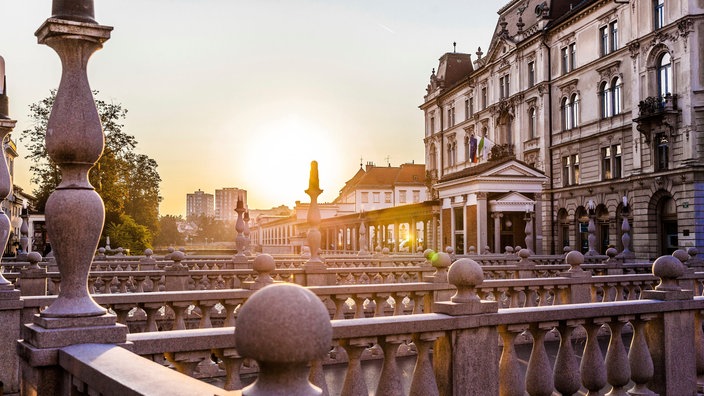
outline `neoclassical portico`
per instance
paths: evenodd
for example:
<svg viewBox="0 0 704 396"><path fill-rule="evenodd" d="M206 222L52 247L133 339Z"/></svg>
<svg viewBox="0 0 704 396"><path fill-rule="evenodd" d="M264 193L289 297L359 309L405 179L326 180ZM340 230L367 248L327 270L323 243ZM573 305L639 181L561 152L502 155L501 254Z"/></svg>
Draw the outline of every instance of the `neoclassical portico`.
<svg viewBox="0 0 704 396"><path fill-rule="evenodd" d="M540 194L547 179L543 173L514 158L507 158L502 160L483 163L443 177L436 186L441 204L441 234L440 239L445 247L452 246L457 254L468 254L474 246L474 252L483 253L487 246L491 252L502 252L505 246L527 246L539 254L542 250L542 236L540 228L534 225L544 217Z"/></svg>

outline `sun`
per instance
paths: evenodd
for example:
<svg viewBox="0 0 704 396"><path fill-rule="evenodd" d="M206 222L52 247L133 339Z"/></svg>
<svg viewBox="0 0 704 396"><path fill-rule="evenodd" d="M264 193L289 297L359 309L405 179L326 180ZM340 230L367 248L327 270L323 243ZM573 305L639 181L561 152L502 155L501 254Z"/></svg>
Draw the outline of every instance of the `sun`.
<svg viewBox="0 0 704 396"><path fill-rule="evenodd" d="M333 175L338 173L339 165L334 159L338 156L338 143L333 139L334 131L327 130L315 122L297 115L289 115L278 118L270 119L257 126L249 135L247 147L245 151L247 188L255 190L252 195L263 196L271 205L290 204L297 200L309 201L304 191L308 186L308 179L311 161L318 161L322 188L327 194L321 198L329 197L331 192L337 191L340 186L326 185L327 181L334 179Z"/></svg>

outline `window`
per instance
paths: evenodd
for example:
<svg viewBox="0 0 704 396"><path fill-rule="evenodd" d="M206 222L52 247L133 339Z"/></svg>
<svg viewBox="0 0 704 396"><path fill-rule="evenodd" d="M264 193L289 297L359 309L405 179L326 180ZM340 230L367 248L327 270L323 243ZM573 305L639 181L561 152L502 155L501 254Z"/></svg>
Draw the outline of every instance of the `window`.
<svg viewBox="0 0 704 396"><path fill-rule="evenodd" d="M600 44L600 52L602 56L607 54L609 53L609 49L608 45L609 43L608 30L607 26L606 26L599 28Z"/></svg>
<svg viewBox="0 0 704 396"><path fill-rule="evenodd" d="M379 203L380 201L380 193L378 192L373 192L373 202L375 203Z"/></svg>
<svg viewBox="0 0 704 396"><path fill-rule="evenodd" d="M448 166L454 166L456 162L456 143L457 142L453 141L449 143L448 143L447 147L448 157Z"/></svg>
<svg viewBox="0 0 704 396"><path fill-rule="evenodd" d="M482 95L481 99L482 103L481 102L482 108L482 109L486 109L487 105L487 88L485 87L483 87L481 91L481 95Z"/></svg>
<svg viewBox="0 0 704 396"><path fill-rule="evenodd" d="M390 192L385 192L385 203L392 203L392 193Z"/></svg>
<svg viewBox="0 0 704 396"><path fill-rule="evenodd" d="M434 171L437 167L437 152L435 144L432 144L430 148L429 157L429 169Z"/></svg>
<svg viewBox="0 0 704 396"><path fill-rule="evenodd" d="M469 108L469 99L465 99L464 111L465 113L465 120L468 120L470 116Z"/></svg>
<svg viewBox="0 0 704 396"><path fill-rule="evenodd" d="M614 21L604 26L599 29L599 34L600 52L602 56L606 55L612 52L617 50L619 48L618 31L618 21Z"/></svg>
<svg viewBox="0 0 704 396"><path fill-rule="evenodd" d="M535 108L531 107L529 110L529 139L532 139L537 137L537 113Z"/></svg>
<svg viewBox="0 0 704 396"><path fill-rule="evenodd" d="M473 97L470 97L469 100L469 116L472 116L474 112L474 102Z"/></svg>
<svg viewBox="0 0 704 396"><path fill-rule="evenodd" d="M611 87L611 105L612 115L616 115L621 113L622 109L622 81L620 77L616 77L612 80Z"/></svg>
<svg viewBox="0 0 704 396"><path fill-rule="evenodd" d="M570 62L569 67L570 65L569 71L574 70L576 67L576 44L572 42L569 46L569 52L570 56L569 60Z"/></svg>
<svg viewBox="0 0 704 396"><path fill-rule="evenodd" d="M611 116L611 103L610 90L609 86L607 82L602 82L599 87L600 115L602 119L607 118Z"/></svg>
<svg viewBox="0 0 704 396"><path fill-rule="evenodd" d="M568 130L577 127L578 107L578 103L579 101L577 93L573 93L571 97L569 98L566 97L562 98L560 106L561 116L561 122L562 130Z"/></svg>
<svg viewBox="0 0 704 396"><path fill-rule="evenodd" d="M453 105L452 107L448 108L447 112L448 116L448 125L449 127L453 127L455 124L455 109Z"/></svg>
<svg viewBox="0 0 704 396"><path fill-rule="evenodd" d="M609 146L601 149L602 159L602 180L616 179L621 178L622 173L621 148L620 144Z"/></svg>
<svg viewBox="0 0 704 396"><path fill-rule="evenodd" d="M660 29L660 28L664 27L664 6L665 0L653 0L654 24L654 30Z"/></svg>
<svg viewBox="0 0 704 396"><path fill-rule="evenodd" d="M432 117L430 119L430 133L433 134L435 133L435 119L436 118Z"/></svg>
<svg viewBox="0 0 704 396"><path fill-rule="evenodd" d="M402 203L406 203L407 199L406 194L407 196L407 191L405 190L399 190L399 202Z"/></svg>
<svg viewBox="0 0 704 396"><path fill-rule="evenodd" d="M420 190L413 190L413 202L416 203L420 202Z"/></svg>
<svg viewBox="0 0 704 396"><path fill-rule="evenodd" d="M509 75L507 74L499 78L499 95L500 99L503 99L509 97L510 88Z"/></svg>
<svg viewBox="0 0 704 396"><path fill-rule="evenodd" d="M570 121L571 123L569 127L574 128L578 126L579 104L579 98L576 92L571 95L570 102Z"/></svg>
<svg viewBox="0 0 704 396"><path fill-rule="evenodd" d="M656 170L658 171L667 170L669 167L669 142L667 136L663 133L657 134L655 139L656 145Z"/></svg>
<svg viewBox="0 0 704 396"><path fill-rule="evenodd" d="M567 46L561 49L562 69L562 74L565 74L575 69L576 67L576 43L572 43Z"/></svg>
<svg viewBox="0 0 704 396"><path fill-rule="evenodd" d="M619 48L618 29L618 21L614 21L609 24L609 31L611 38L610 43L611 41L611 52L615 51Z"/></svg>
<svg viewBox="0 0 704 396"><path fill-rule="evenodd" d="M563 168L563 186L567 186L572 185L579 184L579 154L573 154L562 158Z"/></svg>
<svg viewBox="0 0 704 396"><path fill-rule="evenodd" d="M529 62L528 65L528 86L529 88L534 86L535 84L535 63L533 62Z"/></svg>
<svg viewBox="0 0 704 396"><path fill-rule="evenodd" d="M671 57L669 53L665 53L660 56L657 66L658 74L658 92L661 98L665 98L664 97L672 93L672 70Z"/></svg>
<svg viewBox="0 0 704 396"><path fill-rule="evenodd" d="M363 192L362 191L361 196L362 203L368 203L369 201L369 193L367 192Z"/></svg>
<svg viewBox="0 0 704 396"><path fill-rule="evenodd" d="M470 138L469 136L465 136L464 145L464 155L465 161L469 161L470 159Z"/></svg>

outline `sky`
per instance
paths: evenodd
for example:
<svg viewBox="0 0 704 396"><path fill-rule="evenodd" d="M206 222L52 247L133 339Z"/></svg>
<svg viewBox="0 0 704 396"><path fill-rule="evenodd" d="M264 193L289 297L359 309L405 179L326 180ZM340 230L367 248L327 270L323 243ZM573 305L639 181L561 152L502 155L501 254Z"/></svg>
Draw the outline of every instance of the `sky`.
<svg viewBox="0 0 704 396"><path fill-rule="evenodd" d="M306 190L311 160L318 160L322 193L318 202L331 202L363 163L372 162L379 166L424 163L424 120L420 105L433 68L442 54L453 51L453 42L457 42L457 52L474 53L480 45L485 53L498 18L497 11L507 1L325 0L109 0L95 0L95 18L101 24L115 27L110 38L87 65L90 84L103 100L121 103L128 111L124 131L138 139L137 151L156 159L162 180L160 214L185 215L186 194L200 189L210 193L227 186L247 189L249 209L266 209L283 204L292 207L296 201L309 202ZM21 131L29 128L29 105L45 97L58 86L61 70L59 58L51 48L37 44L34 33L51 13L50 0L0 0L0 55L5 59L11 117L18 121L12 136L17 141ZM19 157L15 164L15 184L32 191L28 162ZM17 144L20 157L27 153L22 142Z"/></svg>

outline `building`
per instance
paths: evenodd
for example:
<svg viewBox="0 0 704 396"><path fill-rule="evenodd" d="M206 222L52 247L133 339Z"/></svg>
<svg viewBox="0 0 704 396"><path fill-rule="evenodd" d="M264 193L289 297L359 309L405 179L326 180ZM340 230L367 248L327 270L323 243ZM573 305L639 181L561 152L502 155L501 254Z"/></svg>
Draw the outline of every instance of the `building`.
<svg viewBox="0 0 704 396"><path fill-rule="evenodd" d="M210 217L214 217L214 198L212 194L205 193L199 189L199 190L191 194L187 194L187 210L186 212L188 221L191 221L200 216Z"/></svg>
<svg viewBox="0 0 704 396"><path fill-rule="evenodd" d="M235 211L238 199L242 199L245 207L247 207L247 190L236 188L215 189L215 220L231 222L237 220L237 214Z"/></svg>
<svg viewBox="0 0 704 396"><path fill-rule="evenodd" d="M338 196L332 203L319 203L320 216L321 246L323 250L360 250L360 227L363 222L366 229L367 251L372 251L377 246L389 247L393 251L414 251L420 246L427 246L429 240L436 240L429 233L432 216L432 204L428 204L428 196L425 176L425 166L421 164L403 164L398 167L378 167L368 162L366 166L361 166L354 176L345 183ZM307 215L309 204L297 202L293 212L288 214L272 216L250 216L254 221L250 227L252 242L256 250L266 253L300 253L306 242L308 227Z"/></svg>
<svg viewBox="0 0 704 396"><path fill-rule="evenodd" d="M427 188L425 184L425 164L403 164L398 167L381 167L375 166L372 162L368 162L364 168L360 163L360 168L354 176L346 182L339 195L333 202L342 206L352 206L348 209L356 213L399 206L408 204L424 202L427 198Z"/></svg>
<svg viewBox="0 0 704 396"><path fill-rule="evenodd" d="M651 259L680 247L704 247L704 194L701 187L704 120L704 84L702 64L704 6L698 3L657 0L631 2L596 0L570 2L514 0L503 6L486 55L479 48L473 61L471 54L447 53L440 58L438 70L433 70L421 108L425 115L425 151L433 192L441 201L441 241L460 251L467 245L488 246L493 250L533 242L536 252L559 253L565 245L587 253L589 220L595 223L596 251L603 253L610 244L622 251L622 227L631 228L631 247L637 257Z"/></svg>

